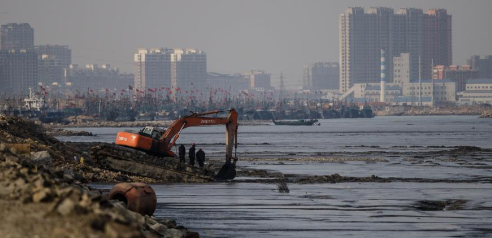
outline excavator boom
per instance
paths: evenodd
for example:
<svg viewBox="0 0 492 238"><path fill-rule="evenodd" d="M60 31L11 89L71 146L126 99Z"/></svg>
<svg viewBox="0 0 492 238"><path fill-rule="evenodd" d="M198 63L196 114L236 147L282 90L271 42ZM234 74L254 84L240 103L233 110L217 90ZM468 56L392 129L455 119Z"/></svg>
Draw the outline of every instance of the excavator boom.
<svg viewBox="0 0 492 238"><path fill-rule="evenodd" d="M174 121L160 137L144 136L141 134L135 134L127 132L119 132L115 143L121 145L138 149L163 156L175 157L175 154L172 149L179 137L180 132L184 129L189 127L215 125L226 125L226 163L222 168L217 175L217 179L233 179L235 176L235 165L237 158L233 157L233 147L237 148L237 133L238 125L237 121L238 115L234 109L231 109L227 117L207 117L207 115L216 114L223 112L219 110L201 113L194 113L189 116L182 117Z"/></svg>

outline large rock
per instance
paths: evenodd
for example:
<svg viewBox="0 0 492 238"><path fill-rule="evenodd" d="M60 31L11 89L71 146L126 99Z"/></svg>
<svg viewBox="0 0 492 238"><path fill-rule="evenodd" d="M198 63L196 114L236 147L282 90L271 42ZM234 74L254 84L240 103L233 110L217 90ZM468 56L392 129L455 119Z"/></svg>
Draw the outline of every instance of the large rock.
<svg viewBox="0 0 492 238"><path fill-rule="evenodd" d="M41 165L47 165L51 163L52 162L52 158L48 151L41 151L37 152L31 152L31 158L36 164Z"/></svg>

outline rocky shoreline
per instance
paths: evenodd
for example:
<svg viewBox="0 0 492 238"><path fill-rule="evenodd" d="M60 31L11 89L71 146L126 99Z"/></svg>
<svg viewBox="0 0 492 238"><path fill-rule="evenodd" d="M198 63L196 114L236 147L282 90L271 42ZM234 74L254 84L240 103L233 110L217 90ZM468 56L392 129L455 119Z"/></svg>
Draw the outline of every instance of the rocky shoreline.
<svg viewBox="0 0 492 238"><path fill-rule="evenodd" d="M178 226L171 220L158 221L154 217L144 216L126 209L124 204L109 200L98 191L86 186L73 178L68 174L56 172L44 166L38 166L34 164L29 156L14 153L3 144L0 144L0 183L4 189L0 193L1 214L0 219L0 237L67 237L68 233L70 237L198 237L198 234Z"/></svg>
<svg viewBox="0 0 492 238"><path fill-rule="evenodd" d="M407 111L406 111L401 115L412 116L438 116L461 115L492 115L492 109L488 107L413 107Z"/></svg>
<svg viewBox="0 0 492 238"><path fill-rule="evenodd" d="M0 205L3 209L0 218L0 237L66 237L68 233L72 237L199 237L198 233L189 231L185 227L177 226L175 221L169 220L160 220L129 211L122 204L109 200L98 191L88 187L83 183L96 182L112 183L137 181L147 183L157 182L158 180L133 174L99 168L92 160L86 148L69 143L64 143L47 134L45 128L32 122L17 118L0 115L0 183L4 188L0 193Z"/></svg>
<svg viewBox="0 0 492 238"><path fill-rule="evenodd" d="M480 118L492 118L492 111L485 111L487 112L483 112L479 117Z"/></svg>

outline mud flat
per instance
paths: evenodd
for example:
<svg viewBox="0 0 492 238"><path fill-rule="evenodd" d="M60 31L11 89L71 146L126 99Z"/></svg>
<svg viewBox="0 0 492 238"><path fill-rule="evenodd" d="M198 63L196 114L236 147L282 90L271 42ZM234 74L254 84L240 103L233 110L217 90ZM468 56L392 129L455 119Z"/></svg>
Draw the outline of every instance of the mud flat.
<svg viewBox="0 0 492 238"><path fill-rule="evenodd" d="M134 122L129 121L125 122L103 121L95 121L77 122L73 122L66 124L50 124L49 127L70 128L76 128L99 127L135 127L142 128L147 126L156 127L167 127L172 124L173 120L166 120L162 121L132 121ZM270 121L250 120L252 121L240 121L239 123L242 125L270 125L273 123Z"/></svg>

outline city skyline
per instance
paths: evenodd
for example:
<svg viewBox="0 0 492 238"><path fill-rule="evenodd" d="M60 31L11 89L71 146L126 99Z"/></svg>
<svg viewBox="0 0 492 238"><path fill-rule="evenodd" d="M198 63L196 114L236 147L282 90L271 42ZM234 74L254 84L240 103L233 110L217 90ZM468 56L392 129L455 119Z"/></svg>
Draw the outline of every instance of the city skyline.
<svg viewBox="0 0 492 238"><path fill-rule="evenodd" d="M260 4L254 1L245 3L219 1L199 2L164 2L143 4L118 1L120 6L117 12L113 11L114 2L78 2L54 1L50 4L27 1L7 1L1 4L0 23L5 24L12 22L28 22L36 30L35 45L52 44L68 45L73 51L73 60L76 64L99 63L110 63L125 72L133 73L132 55L138 47L156 47L197 48L207 52L209 72L234 73L243 72L253 69L262 69L272 74L272 84L277 85L280 71L284 72L287 87L300 86L302 75L302 65L314 62L338 62L338 15L350 6L360 6L366 8L372 6L385 6L397 9L401 7L434 8L445 8L453 17L453 64L465 64L470 55L486 55L492 53L487 51L485 39L490 38L491 32L482 30L487 28L487 6L492 4L486 1L473 1L477 4L469 4L458 1L413 1L410 7L403 1L389 1L379 0L368 5L365 1L345 1L329 2L311 1L303 3L291 1L271 1ZM111 13L113 18L99 20ZM169 9L185 9L173 12ZM469 14L479 18L470 19ZM34 7L25 8L26 3ZM155 10L161 8L162 14Z"/></svg>

